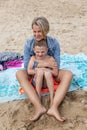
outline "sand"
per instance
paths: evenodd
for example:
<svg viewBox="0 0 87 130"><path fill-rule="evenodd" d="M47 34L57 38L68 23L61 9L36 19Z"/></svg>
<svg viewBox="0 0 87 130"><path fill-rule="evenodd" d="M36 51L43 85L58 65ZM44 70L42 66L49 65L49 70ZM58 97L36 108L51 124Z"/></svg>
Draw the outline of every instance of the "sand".
<svg viewBox="0 0 87 130"><path fill-rule="evenodd" d="M32 35L31 24L32 21L34 17L39 16L43 16L47 17L50 23L50 30L49 35L58 38L61 48L61 54L67 53L70 54L77 54L81 52L87 55L87 0L54 0L56 1L50 0L0 0L0 52L8 51L19 52L23 55L23 49L26 39ZM26 120L31 116L34 114L34 110L33 106L29 100L29 99L14 101L9 102L0 104L0 130L87 130L87 91L79 90L80 91L68 92L63 102L61 103L60 108L61 113L67 118L66 122L62 123L51 117L45 114L39 120L35 122L25 121ZM43 101L43 103L46 107L47 108L49 107L48 96L44 97L42 97Z"/></svg>

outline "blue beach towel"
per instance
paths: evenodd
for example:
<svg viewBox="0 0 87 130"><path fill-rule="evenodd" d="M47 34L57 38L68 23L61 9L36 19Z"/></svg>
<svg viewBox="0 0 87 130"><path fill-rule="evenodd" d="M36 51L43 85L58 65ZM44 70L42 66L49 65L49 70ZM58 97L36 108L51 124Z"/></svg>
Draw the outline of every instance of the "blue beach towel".
<svg viewBox="0 0 87 130"><path fill-rule="evenodd" d="M67 54L61 55L61 63L60 68L66 69L72 71L73 75L73 79L71 83L69 91L80 90L87 90L87 77L86 79L87 75L87 56L82 53L80 53L76 55L71 55ZM22 68L10 68L6 70L0 72L0 103L21 99L27 98L27 96L25 94L21 95L18 93L18 88L19 90L20 85L17 80L15 75L17 71L18 70Z"/></svg>

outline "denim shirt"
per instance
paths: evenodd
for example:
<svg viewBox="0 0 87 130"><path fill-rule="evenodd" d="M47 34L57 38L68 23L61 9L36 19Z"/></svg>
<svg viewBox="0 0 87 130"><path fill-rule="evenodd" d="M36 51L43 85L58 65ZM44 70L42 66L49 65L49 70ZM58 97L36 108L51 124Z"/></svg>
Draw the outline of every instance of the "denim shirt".
<svg viewBox="0 0 87 130"><path fill-rule="evenodd" d="M47 40L48 50L48 55L53 56L54 59L56 60L58 68L60 67L60 46L58 40L49 36L47 36ZM32 37L26 41L24 48L24 68L27 69L29 61L31 56L34 55L33 47L35 42L35 38L33 37Z"/></svg>

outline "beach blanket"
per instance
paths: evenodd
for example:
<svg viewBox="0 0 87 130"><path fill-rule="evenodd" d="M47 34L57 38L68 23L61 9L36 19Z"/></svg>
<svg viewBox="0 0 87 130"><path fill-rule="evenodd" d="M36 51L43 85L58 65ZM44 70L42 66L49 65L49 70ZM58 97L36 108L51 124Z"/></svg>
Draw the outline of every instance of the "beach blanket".
<svg viewBox="0 0 87 130"><path fill-rule="evenodd" d="M83 90L87 90L87 56L85 55L86 54L80 53L76 55L71 55L67 54L61 55L61 63L60 68L65 69L72 71L73 75L73 77L70 87L68 91ZM0 71L0 103L21 99L27 98L28 97L24 94L20 95L18 92L20 85L17 80L15 75L18 70L23 68L23 62L21 62L21 66L18 66L6 69L7 70ZM46 92L45 95L47 94Z"/></svg>
<svg viewBox="0 0 87 130"><path fill-rule="evenodd" d="M23 57L20 53L16 52L1 52L0 55L0 63L3 67L4 70L12 67L12 66L15 67L13 66L17 67L18 66L19 68L21 61L22 59L23 61Z"/></svg>

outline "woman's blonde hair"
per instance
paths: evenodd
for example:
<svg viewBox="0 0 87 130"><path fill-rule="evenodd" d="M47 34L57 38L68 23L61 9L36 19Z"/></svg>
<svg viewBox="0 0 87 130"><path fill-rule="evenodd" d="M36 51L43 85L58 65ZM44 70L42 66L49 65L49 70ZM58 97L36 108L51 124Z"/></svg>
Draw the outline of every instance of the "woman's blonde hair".
<svg viewBox="0 0 87 130"><path fill-rule="evenodd" d="M49 24L48 20L44 17L38 17L34 18L34 20L32 22L32 27L33 29L33 25L38 25L40 28L44 36L46 36L49 31Z"/></svg>

